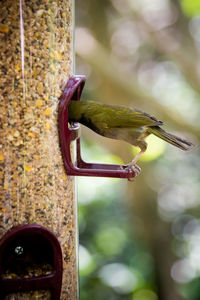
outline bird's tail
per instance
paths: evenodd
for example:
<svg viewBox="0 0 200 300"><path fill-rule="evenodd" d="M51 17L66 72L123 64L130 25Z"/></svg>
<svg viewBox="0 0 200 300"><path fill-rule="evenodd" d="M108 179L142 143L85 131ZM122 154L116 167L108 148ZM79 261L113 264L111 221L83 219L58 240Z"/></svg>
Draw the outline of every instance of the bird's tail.
<svg viewBox="0 0 200 300"><path fill-rule="evenodd" d="M165 131L158 126L153 126L148 128L148 131L153 134L169 143L181 149L186 151L190 149L193 145L193 144L181 138L171 134Z"/></svg>

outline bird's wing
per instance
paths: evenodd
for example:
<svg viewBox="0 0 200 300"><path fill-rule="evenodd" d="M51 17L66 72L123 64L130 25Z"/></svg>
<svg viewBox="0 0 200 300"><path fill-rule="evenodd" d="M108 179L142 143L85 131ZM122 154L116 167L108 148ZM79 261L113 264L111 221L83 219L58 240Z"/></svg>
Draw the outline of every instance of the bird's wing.
<svg viewBox="0 0 200 300"><path fill-rule="evenodd" d="M109 110L104 111L104 109L99 112L95 115L93 116L96 120L101 120L101 127L104 128L136 128L144 126L152 126L161 125L164 123L163 122L156 119L156 118L149 115L148 114L141 111L124 107L113 107L115 108L110 107Z"/></svg>

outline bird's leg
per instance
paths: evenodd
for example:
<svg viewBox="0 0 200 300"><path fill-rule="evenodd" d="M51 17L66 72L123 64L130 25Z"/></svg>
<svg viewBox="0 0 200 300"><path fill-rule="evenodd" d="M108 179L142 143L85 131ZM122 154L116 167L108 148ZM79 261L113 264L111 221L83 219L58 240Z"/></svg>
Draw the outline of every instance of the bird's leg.
<svg viewBox="0 0 200 300"><path fill-rule="evenodd" d="M132 166L136 166L136 164L139 159L142 155L143 154L144 154L146 150L141 150L135 157L129 165Z"/></svg>
<svg viewBox="0 0 200 300"><path fill-rule="evenodd" d="M141 171L141 168L137 165L136 164L139 159L142 155L143 154L144 154L147 148L147 143L143 140L137 140L137 143L133 144L139 147L140 149L140 151L135 157L129 164L125 166L125 169L129 170L133 170L135 172L135 176L139 175Z"/></svg>
<svg viewBox="0 0 200 300"><path fill-rule="evenodd" d="M125 166L125 169L132 169L136 174L136 176L140 174L141 170L141 169L136 163L139 159L141 156L146 150L141 150L129 164Z"/></svg>

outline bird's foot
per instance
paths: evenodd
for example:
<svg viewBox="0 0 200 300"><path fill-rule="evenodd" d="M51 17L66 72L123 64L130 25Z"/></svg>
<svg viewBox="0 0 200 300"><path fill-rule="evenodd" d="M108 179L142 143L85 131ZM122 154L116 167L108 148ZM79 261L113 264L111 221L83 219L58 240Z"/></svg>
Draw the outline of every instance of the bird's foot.
<svg viewBox="0 0 200 300"><path fill-rule="evenodd" d="M138 165L134 164L132 162L126 165L121 167L121 169L130 170L131 170L135 173L135 177L139 175L141 171L141 169Z"/></svg>
<svg viewBox="0 0 200 300"><path fill-rule="evenodd" d="M125 166L126 171L127 170L131 170L135 172L135 173L137 177L140 173L141 171L141 169L138 165L134 164L132 164L132 162L128 164Z"/></svg>

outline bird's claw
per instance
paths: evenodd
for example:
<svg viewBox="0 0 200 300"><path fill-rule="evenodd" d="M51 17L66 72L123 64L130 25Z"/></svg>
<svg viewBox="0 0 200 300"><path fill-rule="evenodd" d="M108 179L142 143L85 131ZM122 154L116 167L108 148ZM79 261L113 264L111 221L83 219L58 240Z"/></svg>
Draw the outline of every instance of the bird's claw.
<svg viewBox="0 0 200 300"><path fill-rule="evenodd" d="M129 170L130 170L134 172L135 173L135 177L139 175L141 171L141 169L138 165L134 164L132 164L132 162L128 164L120 167L122 168L120 169Z"/></svg>

